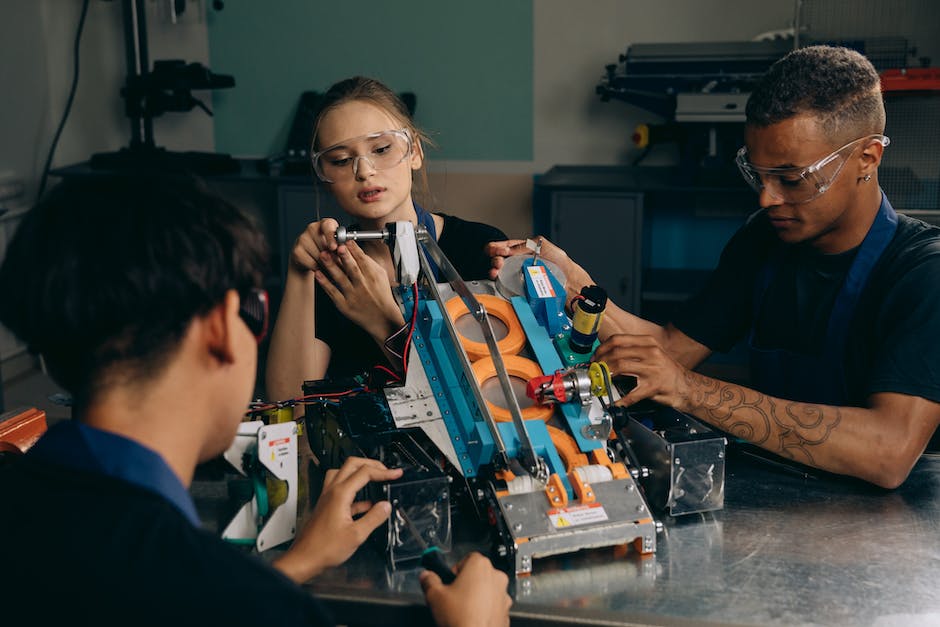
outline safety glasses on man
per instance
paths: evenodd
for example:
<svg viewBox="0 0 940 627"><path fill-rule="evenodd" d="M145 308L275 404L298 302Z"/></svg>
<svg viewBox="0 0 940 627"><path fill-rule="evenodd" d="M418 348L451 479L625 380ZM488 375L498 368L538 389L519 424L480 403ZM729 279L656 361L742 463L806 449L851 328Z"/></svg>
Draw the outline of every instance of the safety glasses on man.
<svg viewBox="0 0 940 627"><path fill-rule="evenodd" d="M314 169L318 177L325 182L331 183L352 178L358 175L361 160L365 160L374 170L382 170L395 167L411 155L413 142L407 128L373 133L342 141L312 155Z"/></svg>
<svg viewBox="0 0 940 627"><path fill-rule="evenodd" d="M259 344L266 336L269 324L269 298L266 290L258 288L252 288L241 295L239 314Z"/></svg>
<svg viewBox="0 0 940 627"><path fill-rule="evenodd" d="M840 173L848 159L859 146L866 146L871 142L879 142L886 147L890 142L889 138L880 134L872 134L852 141L828 155L808 166L782 167L763 167L754 165L748 162L747 148L743 147L737 152L736 163L746 182L758 193L766 190L783 204L802 204L813 200L827 191Z"/></svg>

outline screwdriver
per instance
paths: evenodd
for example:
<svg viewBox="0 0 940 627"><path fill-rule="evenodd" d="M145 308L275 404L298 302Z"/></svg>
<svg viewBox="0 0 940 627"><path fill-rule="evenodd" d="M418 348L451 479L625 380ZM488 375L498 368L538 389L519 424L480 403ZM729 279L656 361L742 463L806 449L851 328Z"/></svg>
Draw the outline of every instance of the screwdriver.
<svg viewBox="0 0 940 627"><path fill-rule="evenodd" d="M456 576L447 563L439 547L435 546L429 546L422 536L417 528L405 512L404 508L399 507L398 512L410 532L422 548L422 553L420 561L421 565L426 569L431 571L438 575L444 584L451 584L456 578Z"/></svg>

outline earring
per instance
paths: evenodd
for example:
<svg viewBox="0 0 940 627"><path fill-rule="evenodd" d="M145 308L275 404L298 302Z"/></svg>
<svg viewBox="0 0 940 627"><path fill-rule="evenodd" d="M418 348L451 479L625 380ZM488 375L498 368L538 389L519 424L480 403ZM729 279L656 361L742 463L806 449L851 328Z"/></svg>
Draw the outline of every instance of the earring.
<svg viewBox="0 0 940 627"><path fill-rule="evenodd" d="M866 182L870 181L871 177L871 175L870 174L863 176L863 180Z"/></svg>

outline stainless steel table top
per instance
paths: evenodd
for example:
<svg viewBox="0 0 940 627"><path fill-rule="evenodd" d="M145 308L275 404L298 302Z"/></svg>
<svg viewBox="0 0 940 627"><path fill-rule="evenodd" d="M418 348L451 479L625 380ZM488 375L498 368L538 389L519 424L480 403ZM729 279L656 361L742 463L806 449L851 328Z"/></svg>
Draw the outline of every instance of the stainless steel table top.
<svg viewBox="0 0 940 627"><path fill-rule="evenodd" d="M940 512L940 456L925 456L919 461L907 482L896 491L886 491L846 480L802 476L732 454L728 459L725 510L665 521L655 555L644 559L631 552L617 557L612 550L597 550L535 561L533 575L513 582L513 624L678 625L724 624L743 625L940 625ZM417 569L388 573L378 552L366 545L345 566L331 570L309 584L311 590L333 607L338 621L354 624L398 624L411 621L422 602ZM473 548L487 546L484 535L457 543L451 559Z"/></svg>

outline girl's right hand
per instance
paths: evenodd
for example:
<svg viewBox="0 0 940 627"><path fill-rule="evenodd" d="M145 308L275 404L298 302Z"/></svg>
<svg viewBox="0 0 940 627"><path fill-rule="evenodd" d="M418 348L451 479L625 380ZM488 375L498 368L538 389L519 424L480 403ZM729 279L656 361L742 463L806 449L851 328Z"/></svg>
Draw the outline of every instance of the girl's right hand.
<svg viewBox="0 0 940 627"><path fill-rule="evenodd" d="M339 224L334 218L325 218L319 221L308 224L306 228L299 236L295 242L290 259L292 269L301 272L309 272L321 269L319 261L321 251L334 252L339 248L334 237Z"/></svg>

